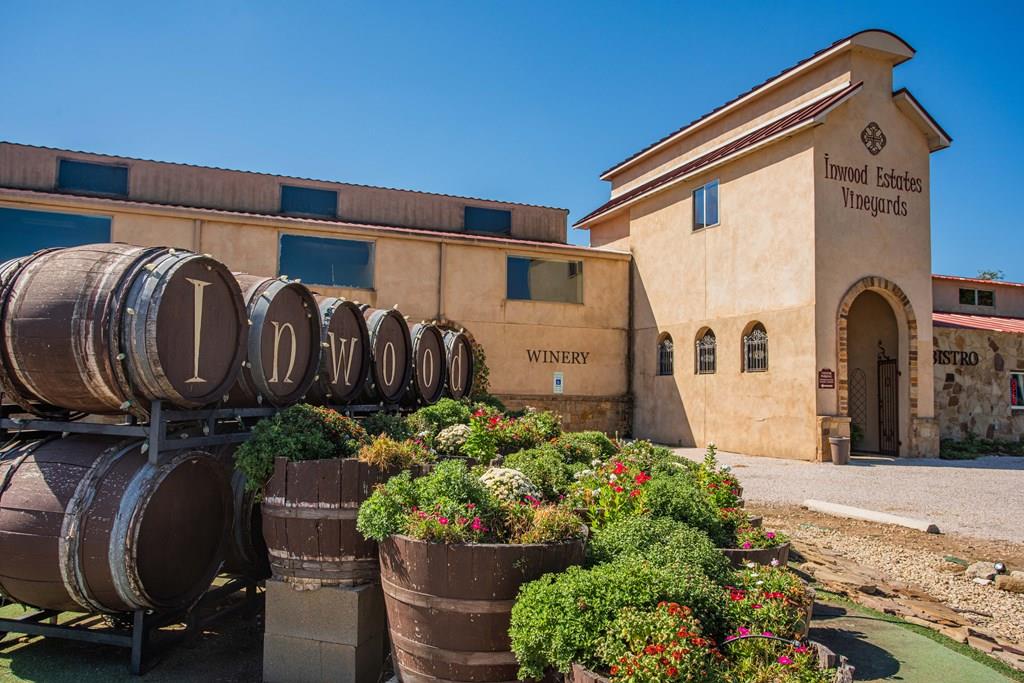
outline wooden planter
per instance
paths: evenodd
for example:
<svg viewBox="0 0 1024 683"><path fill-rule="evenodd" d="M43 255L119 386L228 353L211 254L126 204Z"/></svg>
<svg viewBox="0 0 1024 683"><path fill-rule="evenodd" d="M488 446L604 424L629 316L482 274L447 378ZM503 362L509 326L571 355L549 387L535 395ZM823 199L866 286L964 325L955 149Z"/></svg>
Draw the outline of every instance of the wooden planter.
<svg viewBox="0 0 1024 683"><path fill-rule="evenodd" d="M417 540L406 536L392 536L380 544L381 581L384 592L394 659L399 678L405 683L453 681L504 682L517 680L518 664L511 650L508 632L511 610L520 586L547 573L561 571L584 560L584 539L577 539L555 544L470 544L448 545Z"/></svg>
<svg viewBox="0 0 1024 683"><path fill-rule="evenodd" d="M280 457L275 459L273 476L267 485L262 506L263 533L268 548L272 573L279 578L304 587L356 585L375 582L379 577L377 543L364 537L355 529L359 505L370 495L377 484L384 482L399 471L385 471L354 459L338 459L292 462Z"/></svg>
<svg viewBox="0 0 1024 683"><path fill-rule="evenodd" d="M729 560L733 567L739 568L750 562L762 565L770 565L773 560L777 560L780 566L785 566L788 562L790 542L773 548L759 549L721 548L719 549Z"/></svg>
<svg viewBox="0 0 1024 683"><path fill-rule="evenodd" d="M762 527L763 518L759 515L753 515L747 517L747 525L754 528Z"/></svg>

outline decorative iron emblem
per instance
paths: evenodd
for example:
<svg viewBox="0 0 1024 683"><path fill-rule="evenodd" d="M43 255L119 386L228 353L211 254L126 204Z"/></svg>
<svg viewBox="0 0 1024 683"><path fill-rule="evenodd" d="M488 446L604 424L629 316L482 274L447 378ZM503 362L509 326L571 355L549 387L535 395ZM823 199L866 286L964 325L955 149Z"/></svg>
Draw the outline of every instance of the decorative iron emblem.
<svg viewBox="0 0 1024 683"><path fill-rule="evenodd" d="M886 136L877 123L872 121L865 128L861 134L861 140L869 152L873 155L879 154L885 146L887 141Z"/></svg>

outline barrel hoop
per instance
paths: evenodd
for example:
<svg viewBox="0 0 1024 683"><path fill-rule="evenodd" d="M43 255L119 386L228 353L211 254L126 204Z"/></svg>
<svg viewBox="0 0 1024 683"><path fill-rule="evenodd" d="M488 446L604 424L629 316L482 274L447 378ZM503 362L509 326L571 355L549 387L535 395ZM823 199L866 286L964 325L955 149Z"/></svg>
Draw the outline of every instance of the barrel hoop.
<svg viewBox="0 0 1024 683"><path fill-rule="evenodd" d="M24 394L15 377L17 370L15 364L8 354L6 346L2 341L3 336L10 336L11 331L8 327L7 308L11 299L10 294L19 275L31 262L46 254L58 250L51 248L38 251L25 258L16 261L6 280L0 282L0 322L6 335L0 335L0 393L9 400L30 413L41 417L60 418L67 416L67 411L55 407L51 409L34 403Z"/></svg>
<svg viewBox="0 0 1024 683"><path fill-rule="evenodd" d="M386 576L382 575L381 580L384 593L388 596L400 602L431 609L478 614L494 614L509 613L516 600L473 599L451 598L436 596L415 591L401 587L388 580Z"/></svg>
<svg viewBox="0 0 1024 683"><path fill-rule="evenodd" d="M518 666L518 662L513 652L509 651L471 651L451 650L415 641L402 635L395 629L390 629L390 635L394 644L401 650L409 653L415 656L446 664L473 666ZM444 680L434 678L430 680ZM407 680L404 675L402 680Z"/></svg>
<svg viewBox="0 0 1024 683"><path fill-rule="evenodd" d="M319 579L326 582L337 581L344 581L364 583L375 582L379 576L379 567L377 559L346 560L335 562L293 559L284 559L271 552L271 566L275 574L287 578L300 578Z"/></svg>
<svg viewBox="0 0 1024 683"><path fill-rule="evenodd" d="M359 557L355 555L329 556L321 554L310 557L299 555L279 548L268 548L268 554L284 563L296 563L322 566L328 569L334 565L342 565L346 567L360 566L365 567L376 567L380 565L376 554L371 557Z"/></svg>
<svg viewBox="0 0 1024 683"><path fill-rule="evenodd" d="M93 503L100 482L119 459L139 446L142 442L135 440L121 442L114 446L105 450L91 465L78 484L66 507L58 544L59 567L64 588L75 602L88 611L108 612L108 608L99 603L90 591L85 576L80 549L82 538L82 522L88 515Z"/></svg>
<svg viewBox="0 0 1024 683"><path fill-rule="evenodd" d="M343 520L356 519L358 514L358 504L354 507L297 507L282 505L274 505L263 502L263 512L269 516L279 518L308 519Z"/></svg>

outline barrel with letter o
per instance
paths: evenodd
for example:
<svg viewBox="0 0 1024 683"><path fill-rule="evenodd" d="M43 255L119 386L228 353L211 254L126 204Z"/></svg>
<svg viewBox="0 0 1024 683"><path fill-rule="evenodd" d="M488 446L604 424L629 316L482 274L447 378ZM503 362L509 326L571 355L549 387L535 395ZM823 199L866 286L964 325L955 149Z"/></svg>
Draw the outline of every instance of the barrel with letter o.
<svg viewBox="0 0 1024 683"><path fill-rule="evenodd" d="M414 325L411 330L413 357L413 379L409 395L413 403L432 404L442 397L446 388L447 366L443 332L435 325L425 322Z"/></svg>
<svg viewBox="0 0 1024 683"><path fill-rule="evenodd" d="M412 343L409 328L402 314L395 309L378 309L366 308L363 313L367 323L372 353L372 376L365 393L369 399L386 403L397 403L402 397L412 378Z"/></svg>
<svg viewBox="0 0 1024 683"><path fill-rule="evenodd" d="M266 402L274 406L287 406L304 398L319 373L321 328L319 309L313 294L299 282L238 273L237 278L242 288L247 305L250 325L246 361L228 401L233 406L257 406Z"/></svg>
<svg viewBox="0 0 1024 683"><path fill-rule="evenodd" d="M367 325L360 306L348 300L334 297L317 297L322 322L321 335L321 359L319 375L307 395L310 402L332 404L347 403L357 398L363 390L370 371L371 351Z"/></svg>
<svg viewBox="0 0 1024 683"><path fill-rule="evenodd" d="M180 250L106 243L43 251L0 265L0 386L6 398L31 413L60 417L60 410L97 414L131 413L145 420L152 400L163 400L180 407L195 408L218 401L234 383L242 363L248 331L243 300L237 282L225 266L211 257Z"/></svg>
<svg viewBox="0 0 1024 683"><path fill-rule="evenodd" d="M475 369L473 351L469 338L464 332L448 331L445 335L445 343L447 366L447 392L450 397L457 399L463 398L471 393Z"/></svg>

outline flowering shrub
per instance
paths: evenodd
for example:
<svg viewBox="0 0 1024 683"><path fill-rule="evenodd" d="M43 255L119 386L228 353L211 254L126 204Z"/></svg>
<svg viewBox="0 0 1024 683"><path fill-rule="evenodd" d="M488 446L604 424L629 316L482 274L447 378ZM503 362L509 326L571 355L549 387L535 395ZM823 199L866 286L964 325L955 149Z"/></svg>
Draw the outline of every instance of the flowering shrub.
<svg viewBox="0 0 1024 683"><path fill-rule="evenodd" d="M515 469L508 468L490 467L480 476L480 480L493 496L502 502L517 504L526 500L533 502L539 501L541 494L525 474Z"/></svg>
<svg viewBox="0 0 1024 683"><path fill-rule="evenodd" d="M425 446L422 441L412 440L397 441L382 433L369 444L362 447L358 454L359 460L384 470L402 469L419 464L424 464L433 460L433 455Z"/></svg>
<svg viewBox="0 0 1024 683"><path fill-rule="evenodd" d="M617 683L668 683L678 681L699 681L703 683L716 683L722 680L722 665L724 658L713 641L703 636L699 621L693 617L692 609L674 602L661 602L654 609L640 610L633 607L623 608L616 619L609 625L606 636L597 649L598 657L611 674L611 680Z"/></svg>
<svg viewBox="0 0 1024 683"><path fill-rule="evenodd" d="M559 414L549 411L537 411L536 409L527 407L522 416L517 419L517 422L526 426L529 431L538 435L540 441L547 441L559 437L562 433L562 418Z"/></svg>
<svg viewBox="0 0 1024 683"><path fill-rule="evenodd" d="M410 511L406 525L405 534L421 540L445 543L460 543L483 542L488 538L489 528L478 513L474 502L456 505L437 503L431 510L421 510L414 508Z"/></svg>
<svg viewBox="0 0 1024 683"><path fill-rule="evenodd" d="M728 468L719 466L717 459L717 447L713 444L708 444L703 462L695 471L695 475L699 483L705 490L718 509L742 508L741 489L738 479L730 472Z"/></svg>
<svg viewBox="0 0 1024 683"><path fill-rule="evenodd" d="M602 464L598 460L595 469L581 470L577 481L570 490L570 500L573 506L586 510L588 520L593 528L600 528L625 517L646 513L646 486L651 480L651 476L633 464L628 464L617 458Z"/></svg>
<svg viewBox="0 0 1024 683"><path fill-rule="evenodd" d="M646 490L645 503L650 515L656 517L665 517L683 522L708 534L719 547L726 547L733 538L727 532L718 512L711 500L695 481L688 470L674 465L655 466L653 477Z"/></svg>
<svg viewBox="0 0 1024 683"><path fill-rule="evenodd" d="M743 549L764 549L777 547L789 542L789 538L785 535L779 532L770 531L766 530L762 527L754 527L746 525L739 527L736 531L736 543L735 547Z"/></svg>
<svg viewBox="0 0 1024 683"><path fill-rule="evenodd" d="M630 442L622 446L618 455L619 459L646 471L652 471L657 466L669 462L681 462L668 448L653 445L650 441L639 440Z"/></svg>
<svg viewBox="0 0 1024 683"><path fill-rule="evenodd" d="M441 454L453 456L459 455L471 431L469 425L465 424L456 424L445 428L438 432L434 440L435 449Z"/></svg>
<svg viewBox="0 0 1024 683"><path fill-rule="evenodd" d="M597 564L628 556L640 558L658 566L675 566L678 571L687 571L692 567L698 567L710 578L718 583L725 583L732 578L732 568L728 561L703 532L671 519L639 516L623 518L595 531L590 538L587 549L589 564Z"/></svg>
<svg viewBox="0 0 1024 683"><path fill-rule="evenodd" d="M605 460L616 455L618 448L603 432L595 431L587 431L583 432L570 432L564 433L552 442L567 463L590 463L593 459Z"/></svg>
<svg viewBox="0 0 1024 683"><path fill-rule="evenodd" d="M246 475L246 488L252 491L260 491L272 475L274 457L284 457L294 461L353 457L368 440L367 434L357 422L329 409L299 403L255 424L251 438L235 451L236 466Z"/></svg>
<svg viewBox="0 0 1024 683"><path fill-rule="evenodd" d="M574 480L574 474L582 469L581 465L567 463L553 444L543 444L535 448L519 451L506 457L504 461L504 466L518 470L527 476L546 498L554 500L566 494Z"/></svg>
<svg viewBox="0 0 1024 683"><path fill-rule="evenodd" d="M818 669L818 659L814 650L806 645L761 638L740 638L723 645L723 650L731 661L726 678L727 683L834 683L836 676L836 669Z"/></svg>
<svg viewBox="0 0 1024 683"><path fill-rule="evenodd" d="M362 418L361 423L369 436L373 437L383 434L397 441L403 441L413 436L415 432L408 422L406 418L399 414L388 413L380 411Z"/></svg>
<svg viewBox="0 0 1024 683"><path fill-rule="evenodd" d="M799 638L806 624L807 610L813 599L803 582L794 574L782 567L767 567L754 565L735 573L734 584L726 586L725 590L728 597L728 611L731 623L740 625L740 630L731 635L744 636L751 633L776 635L786 638Z"/></svg>
<svg viewBox="0 0 1024 683"><path fill-rule="evenodd" d="M726 624L721 589L696 568L684 574L634 558L624 558L588 569L573 567L559 574L548 574L522 588L512 611L509 633L513 650L520 664L519 677L525 679L542 677L547 666L567 673L574 662L593 667L601 665L595 651L623 607L653 608L661 601L673 601L690 607L707 635L714 637L723 632Z"/></svg>
<svg viewBox="0 0 1024 683"><path fill-rule="evenodd" d="M465 403L449 398L442 398L434 404L422 407L409 416L408 422L412 430L417 432L424 431L429 433L432 438L437 435L443 430L456 424L468 424L471 416L471 410Z"/></svg>

